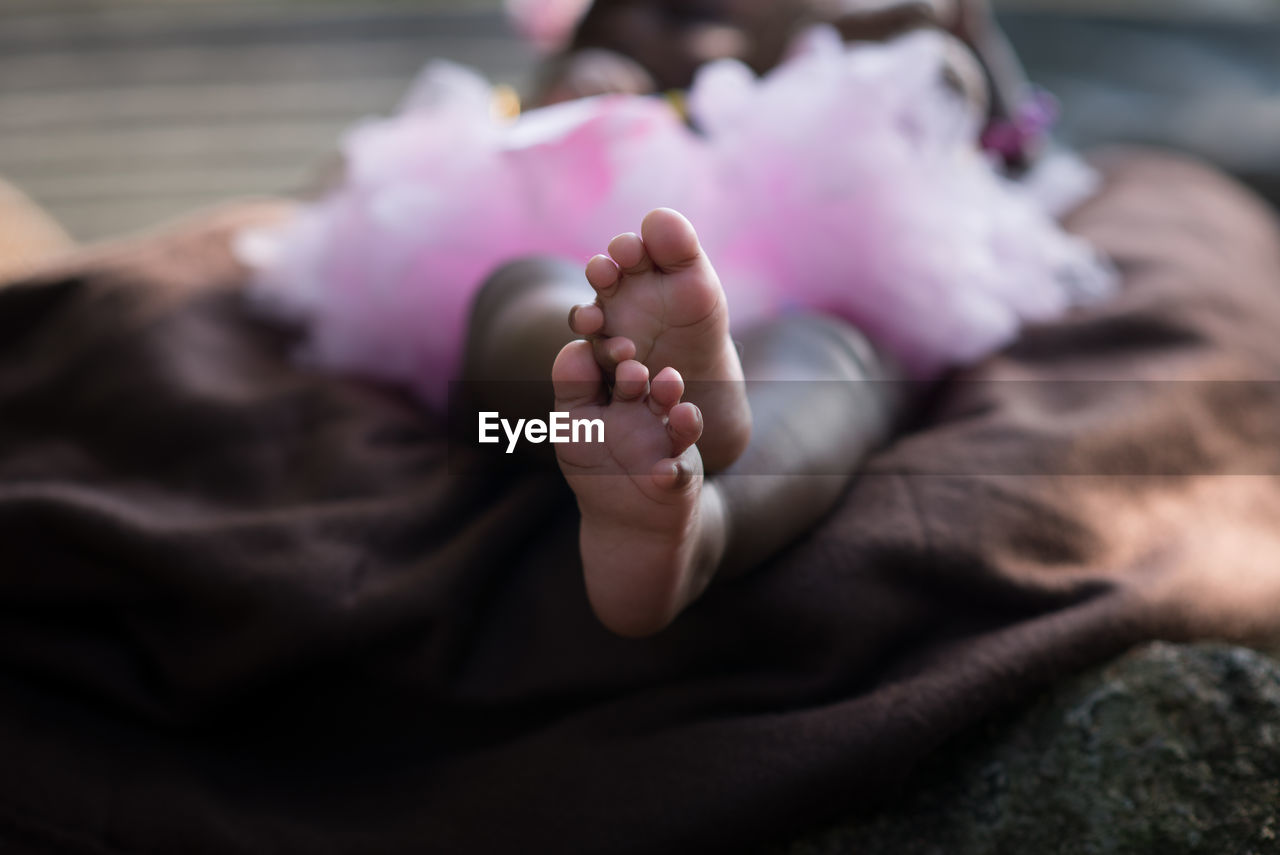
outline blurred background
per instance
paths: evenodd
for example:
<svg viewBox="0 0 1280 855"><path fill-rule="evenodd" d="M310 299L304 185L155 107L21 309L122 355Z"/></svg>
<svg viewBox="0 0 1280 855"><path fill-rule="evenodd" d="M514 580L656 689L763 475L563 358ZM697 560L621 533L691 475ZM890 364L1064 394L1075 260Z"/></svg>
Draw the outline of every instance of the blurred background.
<svg viewBox="0 0 1280 855"><path fill-rule="evenodd" d="M54 214L77 240L91 241L134 231L236 196L294 192L309 185L328 161L343 130L364 116L390 112L416 72L428 58L446 57L479 67L498 81L525 87L536 55L508 31L498 0L0 0L0 172ZM1167 144L1204 155L1246 179L1275 200L1280 199L1280 0L1007 0L997 3L1002 20L1035 79L1066 102L1065 138L1079 145L1121 140Z"/></svg>

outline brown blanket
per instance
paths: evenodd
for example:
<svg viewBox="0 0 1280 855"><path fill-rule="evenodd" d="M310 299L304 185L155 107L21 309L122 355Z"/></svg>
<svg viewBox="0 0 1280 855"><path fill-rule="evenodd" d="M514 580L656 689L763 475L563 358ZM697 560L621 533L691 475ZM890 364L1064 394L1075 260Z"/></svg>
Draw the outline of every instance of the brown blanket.
<svg viewBox="0 0 1280 855"><path fill-rule="evenodd" d="M1280 629L1280 377L1280 235L1266 210L1239 188L1199 166L1160 156L1114 155L1106 192L1074 217L1074 226L1114 255L1127 281L1119 300L1042 330L947 388L924 425L879 455L825 524L754 574L718 588L661 637L639 643L610 637L589 615L575 553L575 506L553 473L491 469L446 449L440 423L395 391L307 372L289 362L290 333L250 321L224 241L238 214L127 247L102 249L0 294L0 847L7 852L139 853L672 852L746 851L782 839L851 805L887 796L924 754L975 720L1064 674L1148 638L1259 637Z"/></svg>

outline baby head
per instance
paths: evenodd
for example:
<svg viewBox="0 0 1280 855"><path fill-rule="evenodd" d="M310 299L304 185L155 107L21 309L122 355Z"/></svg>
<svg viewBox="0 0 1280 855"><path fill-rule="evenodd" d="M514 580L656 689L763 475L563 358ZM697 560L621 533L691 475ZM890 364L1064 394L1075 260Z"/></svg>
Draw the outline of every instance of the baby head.
<svg viewBox="0 0 1280 855"><path fill-rule="evenodd" d="M574 37L572 50L606 50L625 56L645 69L659 89L687 88L697 68L709 60L730 57L742 60L760 71L776 65L802 18L805 4L800 0L597 0L586 14Z"/></svg>
<svg viewBox="0 0 1280 855"><path fill-rule="evenodd" d="M735 58L763 73L779 63L797 32L818 22L832 25L848 40L883 40L917 28L935 28L961 36L969 10L985 4L985 0L597 0L586 10L571 39L568 50L551 62L544 77L543 102L552 102L607 92L643 93L688 87L698 67L714 59Z"/></svg>

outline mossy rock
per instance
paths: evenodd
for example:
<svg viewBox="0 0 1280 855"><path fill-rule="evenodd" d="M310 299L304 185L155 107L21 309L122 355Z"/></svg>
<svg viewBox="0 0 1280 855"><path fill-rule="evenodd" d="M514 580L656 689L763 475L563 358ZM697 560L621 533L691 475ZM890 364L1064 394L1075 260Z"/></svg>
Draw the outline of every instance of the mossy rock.
<svg viewBox="0 0 1280 855"><path fill-rule="evenodd" d="M786 850L788 855L972 855L992 853L1035 853L1039 855L1264 855L1280 852L1280 662L1260 653L1230 646L1154 644L1056 689L1030 709L961 739L922 770L895 809L805 839Z"/></svg>

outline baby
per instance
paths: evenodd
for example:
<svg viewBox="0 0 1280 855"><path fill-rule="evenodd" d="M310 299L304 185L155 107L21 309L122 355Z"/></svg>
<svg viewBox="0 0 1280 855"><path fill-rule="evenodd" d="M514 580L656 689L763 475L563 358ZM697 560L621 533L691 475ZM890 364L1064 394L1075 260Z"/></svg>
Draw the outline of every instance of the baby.
<svg viewBox="0 0 1280 855"><path fill-rule="evenodd" d="M581 551L591 603L604 624L621 635L642 636L663 629L713 581L772 557L830 510L868 450L888 436L903 405L901 376L930 379L1012 341L1023 323L1048 320L1108 290L1109 277L1088 246L1062 232L1044 203L1002 178L977 144L984 117L1003 115L974 54L969 5L726 1L697 4L602 0L590 10L547 84L548 100L619 90L625 94L550 107L507 120L497 116L487 81L454 65L429 66L395 118L363 124L345 140L349 171L342 183L279 230L243 246L259 270L259 294L309 323L309 356L317 364L411 385L429 407L444 407L448 382L462 375L477 409L510 424L539 422L552 403L575 423L604 425L603 441L556 444L559 464L582 510ZM742 59L705 66L680 112L668 101L633 94L686 84L695 67L716 56ZM917 35L880 48L840 44L926 25L952 36ZM603 247L613 227L639 229L616 238L586 265L587 289L579 262ZM1030 151L1015 132L1005 162ZM755 77L780 60L789 41L796 49L775 71Z"/></svg>
<svg viewBox="0 0 1280 855"><path fill-rule="evenodd" d="M854 327L828 316L791 314L750 331L737 344L730 336L730 307L713 263L702 249L693 224L675 210L658 209L646 216L638 232L621 234L585 267L595 300L580 304L581 273L547 261L519 261L496 274L477 299L469 333L466 378L483 381L520 379L549 365L556 410L605 423L603 444L574 443L555 446L560 469L577 498L581 513L580 546L589 601L604 625L623 636L645 636L664 629L718 577L737 573L779 551L828 513L866 453L888 437L905 403L897 370ZM957 35L953 82L975 101L988 104L986 76L965 45L990 42L985 8L942 1L902 4L769 2L741 0L704 4L601 1L589 11L569 52L554 62L543 92L548 102L610 92L643 93L687 85L699 64L732 55L763 71L779 61L795 29L820 19L835 23L847 39L882 38L914 27L935 26ZM545 393L527 385L527 399L486 403L517 415L546 414Z"/></svg>

